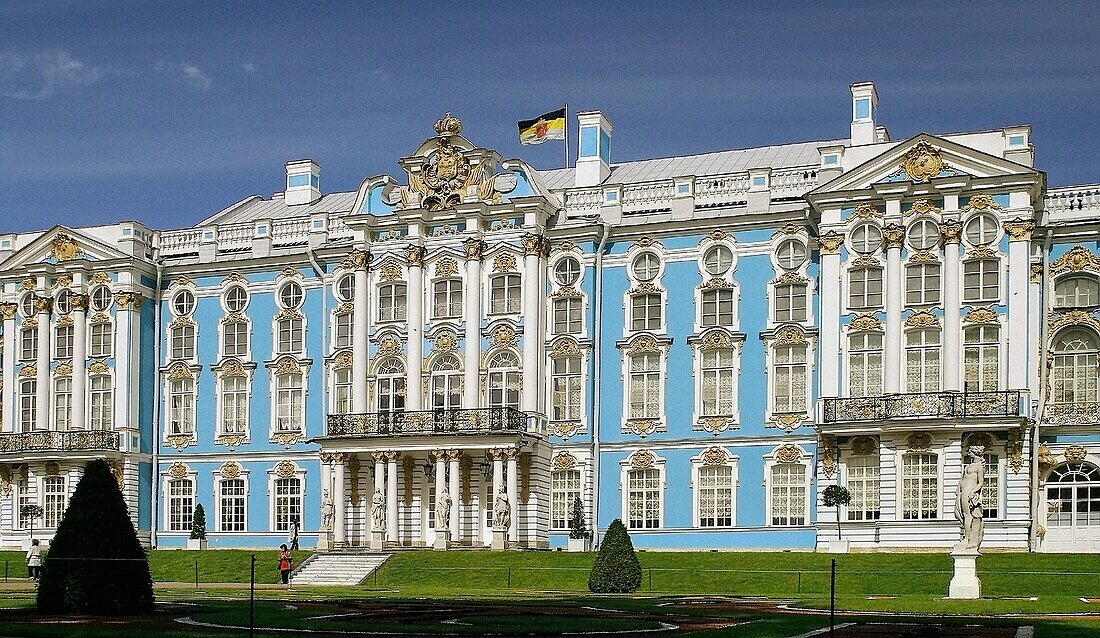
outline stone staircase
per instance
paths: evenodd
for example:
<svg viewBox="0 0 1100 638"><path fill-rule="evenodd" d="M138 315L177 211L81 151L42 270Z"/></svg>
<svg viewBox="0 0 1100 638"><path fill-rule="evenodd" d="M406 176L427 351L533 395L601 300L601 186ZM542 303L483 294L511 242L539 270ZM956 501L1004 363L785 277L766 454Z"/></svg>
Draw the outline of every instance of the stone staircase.
<svg viewBox="0 0 1100 638"><path fill-rule="evenodd" d="M292 573L290 581L292 585L305 586L354 586L364 581L389 558L390 554L342 551L314 553Z"/></svg>

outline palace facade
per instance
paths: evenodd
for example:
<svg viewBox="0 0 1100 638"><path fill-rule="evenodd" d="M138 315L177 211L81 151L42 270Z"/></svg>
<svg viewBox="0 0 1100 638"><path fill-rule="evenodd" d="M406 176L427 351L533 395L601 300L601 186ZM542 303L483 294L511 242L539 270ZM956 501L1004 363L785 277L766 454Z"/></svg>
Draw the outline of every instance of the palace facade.
<svg viewBox="0 0 1100 638"><path fill-rule="evenodd" d="M105 457L113 467L142 540L159 547L185 546L196 505L203 504L212 547L274 546L300 521L303 544L325 547L489 547L499 526L509 548L565 546L573 503L579 497L589 528L622 518L638 547L815 549L837 545L837 517L853 549L947 548L958 540L954 494L968 445L986 449L985 547L1039 551L1100 550L1100 185L1048 188L1025 125L895 140L879 122L874 84L851 85L851 137L614 164L612 123L598 110L577 114L578 158L570 169L540 170L476 145L449 113L400 165L400 178L372 176L351 192L323 192L320 166L311 159L287 162L280 193L245 198L191 227L164 231L133 223L0 235L0 412L0 547L52 536L86 460ZM852 502L836 510L819 502L825 485L847 486ZM511 508L506 526L494 519L499 498Z"/></svg>

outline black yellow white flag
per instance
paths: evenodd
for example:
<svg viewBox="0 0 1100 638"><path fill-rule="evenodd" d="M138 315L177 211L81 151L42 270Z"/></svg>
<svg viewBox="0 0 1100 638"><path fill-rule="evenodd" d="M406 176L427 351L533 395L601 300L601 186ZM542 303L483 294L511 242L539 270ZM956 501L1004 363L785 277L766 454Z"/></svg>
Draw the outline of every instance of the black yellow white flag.
<svg viewBox="0 0 1100 638"><path fill-rule="evenodd" d="M548 140L564 140L566 136L566 110L565 107L545 114L533 119L518 122L521 144L525 145L540 144Z"/></svg>

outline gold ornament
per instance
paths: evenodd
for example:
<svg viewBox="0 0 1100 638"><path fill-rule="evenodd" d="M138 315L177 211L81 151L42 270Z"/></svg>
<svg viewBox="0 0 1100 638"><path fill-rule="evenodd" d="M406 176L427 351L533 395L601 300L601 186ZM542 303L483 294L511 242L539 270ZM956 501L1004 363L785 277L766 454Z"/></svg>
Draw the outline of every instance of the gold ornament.
<svg viewBox="0 0 1100 638"><path fill-rule="evenodd" d="M874 438L867 436L858 436L852 442L852 455L863 456L870 455L876 453L877 449L877 443Z"/></svg>
<svg viewBox="0 0 1100 638"><path fill-rule="evenodd" d="M493 330L493 342L495 347L515 347L518 342L517 332L510 326L506 324L502 324Z"/></svg>
<svg viewBox="0 0 1100 638"><path fill-rule="evenodd" d="M998 319L998 315L992 308L986 307L977 307L969 310L962 318L963 323L991 324L995 324L999 323Z"/></svg>
<svg viewBox="0 0 1100 638"><path fill-rule="evenodd" d="M576 466L577 460L571 453L564 451L559 453L553 457L552 466L554 470L566 470L571 469Z"/></svg>
<svg viewBox="0 0 1100 638"><path fill-rule="evenodd" d="M290 478L294 476L297 469L292 462L285 460L276 464L275 469L275 474L280 478ZM354 480L353 485L356 483Z"/></svg>
<svg viewBox="0 0 1100 638"><path fill-rule="evenodd" d="M406 260L410 266L419 267L423 268L425 259L427 252L423 246L416 245L411 245L406 248Z"/></svg>
<svg viewBox="0 0 1100 638"><path fill-rule="evenodd" d="M907 318L904 323L908 327L934 327L939 326L939 319L935 315L928 311L918 311Z"/></svg>
<svg viewBox="0 0 1100 638"><path fill-rule="evenodd" d="M640 449L632 453L629 458L629 464L631 468L636 470L641 469L650 469L656 464L657 458L654 453L646 449Z"/></svg>
<svg viewBox="0 0 1100 638"><path fill-rule="evenodd" d="M1038 449L1037 460L1040 467L1051 467L1057 463L1056 459L1050 451L1046 443L1041 443Z"/></svg>
<svg viewBox="0 0 1100 638"><path fill-rule="evenodd" d="M1052 262L1049 267L1051 274L1058 274L1071 271L1083 271L1088 270L1096 272L1100 272L1100 257L1094 255L1087 249L1079 245L1073 247L1060 257Z"/></svg>
<svg viewBox="0 0 1100 638"><path fill-rule="evenodd" d="M893 248L900 248L904 244L905 228L898 224L888 224L882 229L883 241L884 247L888 249Z"/></svg>
<svg viewBox="0 0 1100 638"><path fill-rule="evenodd" d="M517 262L515 254L505 252L499 254L494 258L493 267L494 272L515 272L517 269Z"/></svg>
<svg viewBox="0 0 1100 638"><path fill-rule="evenodd" d="M524 234L521 239L525 255L538 255L542 253L545 240L545 238L539 235L531 234Z"/></svg>
<svg viewBox="0 0 1100 638"><path fill-rule="evenodd" d="M221 466L220 470L220 474L223 479L235 479L240 476L242 469L240 465L233 461L228 461Z"/></svg>
<svg viewBox="0 0 1100 638"><path fill-rule="evenodd" d="M905 154L901 167L912 181L925 182L938 175L946 167L938 150L923 140L918 143Z"/></svg>
<svg viewBox="0 0 1100 638"><path fill-rule="evenodd" d="M461 121L455 117L448 111L445 116L435 123L434 128L438 135L443 136L454 136L460 134L463 127Z"/></svg>
<svg viewBox="0 0 1100 638"><path fill-rule="evenodd" d="M104 375L110 373L110 367L105 363L101 361L93 361L88 367L88 373L91 375ZM184 364L176 364L180 366Z"/></svg>
<svg viewBox="0 0 1100 638"><path fill-rule="evenodd" d="M914 432L908 436L906 440L907 450L911 452L927 452L930 448L932 443L932 439L931 435L925 432Z"/></svg>
<svg viewBox="0 0 1100 638"><path fill-rule="evenodd" d="M464 252L466 260L481 260L485 249L485 242L479 239L473 238L469 238L463 241Z"/></svg>
<svg viewBox="0 0 1100 638"><path fill-rule="evenodd" d="M435 277L446 277L458 275L457 261L455 259L448 257L443 257L436 263L435 272Z"/></svg>
<svg viewBox="0 0 1100 638"><path fill-rule="evenodd" d="M1002 207L995 201L991 195L982 193L972 195L969 199L968 202L961 210L967 212L973 210L1000 210Z"/></svg>
<svg viewBox="0 0 1100 638"><path fill-rule="evenodd" d="M286 357L279 361L275 369L275 375L292 374L302 374L302 369L300 365L294 358Z"/></svg>
<svg viewBox="0 0 1100 638"><path fill-rule="evenodd" d="M853 319L849 324L849 331L855 332L864 331L883 331L882 323L872 315L860 315Z"/></svg>
<svg viewBox="0 0 1100 638"><path fill-rule="evenodd" d="M1067 447L1064 452L1064 456L1067 461L1073 463L1079 463L1085 460L1087 456L1087 451L1082 445L1074 444Z"/></svg>
<svg viewBox="0 0 1100 638"><path fill-rule="evenodd" d="M796 463L800 460L802 456L801 452L797 446L793 444L783 444L775 449L774 456L776 462L785 464Z"/></svg>
<svg viewBox="0 0 1100 638"><path fill-rule="evenodd" d="M940 230L941 240L943 244L958 244L961 240L962 224L957 220L944 220L940 226Z"/></svg>
<svg viewBox="0 0 1100 638"><path fill-rule="evenodd" d="M1035 227L1034 220L1026 220L1021 218L1017 218L1012 221L1004 222L1003 226L1011 241L1031 241Z"/></svg>
<svg viewBox="0 0 1100 638"><path fill-rule="evenodd" d="M882 213L874 204L869 202L858 204L852 214L853 218L861 219L880 218L884 215Z"/></svg>
<svg viewBox="0 0 1100 638"><path fill-rule="evenodd" d="M362 270L368 268L371 257L369 252L357 249L353 249L340 263L339 268L347 270ZM286 269L295 273L290 276L298 276L300 273L295 269Z"/></svg>
<svg viewBox="0 0 1100 638"><path fill-rule="evenodd" d="M170 467L168 471L169 476L174 479L184 479L189 475L190 471L186 464L179 462L174 462Z"/></svg>
<svg viewBox="0 0 1100 638"><path fill-rule="evenodd" d="M717 446L712 446L703 451L699 458L704 466L725 466L728 462L728 456L725 450Z"/></svg>
<svg viewBox="0 0 1100 638"><path fill-rule="evenodd" d="M58 233L52 241L52 248L51 255L58 261L67 261L75 258L81 252L76 243L69 235L62 233Z"/></svg>
<svg viewBox="0 0 1100 638"><path fill-rule="evenodd" d="M834 448L836 444L835 435L823 434L819 438L819 442L818 447L820 451L822 473L824 477L829 478L833 477L837 470Z"/></svg>
<svg viewBox="0 0 1100 638"><path fill-rule="evenodd" d="M834 231L830 231L818 239L821 254L839 254L840 248L843 244L844 240L844 236Z"/></svg>

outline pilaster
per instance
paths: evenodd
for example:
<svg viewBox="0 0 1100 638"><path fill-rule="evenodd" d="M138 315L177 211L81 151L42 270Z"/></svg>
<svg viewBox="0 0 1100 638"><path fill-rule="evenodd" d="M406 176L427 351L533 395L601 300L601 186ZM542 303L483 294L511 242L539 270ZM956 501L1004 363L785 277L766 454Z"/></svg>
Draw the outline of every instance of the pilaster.
<svg viewBox="0 0 1100 638"><path fill-rule="evenodd" d="M88 327L86 319L86 312L88 301L87 295L72 293L71 298L73 324L72 392L72 405L71 420L74 429L82 429L87 427L86 413L87 391L87 341Z"/></svg>
<svg viewBox="0 0 1100 638"><path fill-rule="evenodd" d="M414 245L405 249L409 270L409 279L407 289L408 349L408 375L406 387L406 406L409 411L418 411L424 409L424 393L422 389L423 345L423 333L424 319L423 306L425 294L424 287L424 260L426 252L422 246Z"/></svg>
<svg viewBox="0 0 1100 638"><path fill-rule="evenodd" d="M941 236L944 252L944 270L943 274L944 296L944 323L942 368L943 372L943 379L942 389L946 391L959 391L965 389L962 377L961 340L961 316L960 287L962 283L962 274L960 270L960 239L962 228L957 218L958 197L947 195L945 199L941 229Z"/></svg>
<svg viewBox="0 0 1100 638"><path fill-rule="evenodd" d="M903 345L902 338L902 316L904 285L904 274L901 261L901 249L904 238L904 227L895 223L890 223L883 228L883 240L887 258L886 277L886 316L885 337L884 392L890 394L901 392L901 358Z"/></svg>
<svg viewBox="0 0 1100 638"><path fill-rule="evenodd" d="M42 297L35 295L34 302L36 312L38 340L38 346L36 362L36 410L35 429L40 430L50 430L51 415L50 400L50 357L52 352L50 314L51 301L50 297Z"/></svg>
<svg viewBox="0 0 1100 638"><path fill-rule="evenodd" d="M367 386L368 366L369 290L367 266L369 262L369 254L363 251L356 250L352 253L350 261L354 268L354 287L352 329L353 354L352 359L352 411L361 414L369 411Z"/></svg>
<svg viewBox="0 0 1100 638"><path fill-rule="evenodd" d="M1028 293L1030 262L1030 244L1035 226L1033 220L1017 218L1004 224L1004 228L1009 238L1009 269L1008 322L1009 327L1008 342L1008 390L1027 390L1028 372Z"/></svg>
<svg viewBox="0 0 1100 638"><path fill-rule="evenodd" d="M543 291L539 289L539 265L545 239L541 235L525 234L522 239L524 250L523 299L522 303L524 327L522 361L523 372L521 405L523 412L532 413L538 411L538 387L539 343L542 339L538 331L539 301Z"/></svg>
<svg viewBox="0 0 1100 638"><path fill-rule="evenodd" d="M818 239L821 264L821 281L827 283L820 288L821 302L821 351L820 396L827 397L840 397L840 320L842 287L831 283L841 281L840 264L840 252L844 237L835 231L830 231Z"/></svg>
<svg viewBox="0 0 1100 638"><path fill-rule="evenodd" d="M466 293L464 297L464 321L465 325L464 346L464 368L463 407L468 409L479 408L479 381L481 350L481 281L482 273L481 262L485 243L479 239L471 238L464 241L466 261L465 266L466 280L464 286Z"/></svg>

